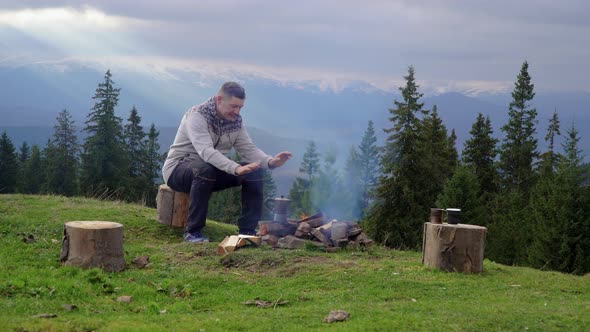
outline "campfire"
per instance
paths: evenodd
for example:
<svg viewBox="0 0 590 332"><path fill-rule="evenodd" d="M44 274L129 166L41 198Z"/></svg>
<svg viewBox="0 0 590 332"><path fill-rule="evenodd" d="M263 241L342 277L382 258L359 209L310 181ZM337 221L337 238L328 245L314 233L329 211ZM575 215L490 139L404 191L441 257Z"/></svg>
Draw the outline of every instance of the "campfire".
<svg viewBox="0 0 590 332"><path fill-rule="evenodd" d="M373 243L362 230L358 223L351 221L339 221L335 219L329 219L322 212L311 216L302 213L299 220L287 219L287 222L273 221L261 221L258 234L261 238L263 243L279 248L287 248L291 249L302 248L309 244L326 248L361 247L369 246Z"/></svg>

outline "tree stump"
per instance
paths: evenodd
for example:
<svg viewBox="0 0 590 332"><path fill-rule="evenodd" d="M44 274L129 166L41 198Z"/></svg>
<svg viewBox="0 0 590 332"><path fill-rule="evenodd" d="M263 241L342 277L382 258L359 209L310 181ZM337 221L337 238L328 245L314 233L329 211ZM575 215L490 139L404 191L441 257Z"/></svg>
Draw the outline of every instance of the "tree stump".
<svg viewBox="0 0 590 332"><path fill-rule="evenodd" d="M428 222L424 224L423 247L423 255L422 260L423 264L451 272L475 273L479 273L483 272L483 263L485 239L487 228L480 226L464 224L437 224Z"/></svg>
<svg viewBox="0 0 590 332"><path fill-rule="evenodd" d="M159 186L159 190L156 198L158 221L162 224L177 227L185 227L189 211L189 193L177 192L166 185L163 184Z"/></svg>
<svg viewBox="0 0 590 332"><path fill-rule="evenodd" d="M64 235L62 243L62 248L60 260L66 265L78 266L84 268L98 267L111 272L116 272L124 270L126 265L123 246L123 224L105 221L72 221L64 223Z"/></svg>

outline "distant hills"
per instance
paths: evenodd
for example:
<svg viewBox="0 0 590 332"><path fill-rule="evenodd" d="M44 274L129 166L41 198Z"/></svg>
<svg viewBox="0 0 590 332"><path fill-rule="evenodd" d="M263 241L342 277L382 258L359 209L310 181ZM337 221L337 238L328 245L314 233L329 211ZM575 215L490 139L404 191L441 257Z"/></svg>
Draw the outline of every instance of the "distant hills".
<svg viewBox="0 0 590 332"><path fill-rule="evenodd" d="M380 142L385 138L382 129L390 127L388 108L393 107L393 99L400 99L398 92L383 91L365 82L354 82L338 90L328 89L310 82L291 84L253 75L237 75L231 78L242 82L248 91L243 116L256 143L268 153L273 154L282 150L291 150L296 154L289 167L276 173L281 176L293 177L296 173L307 142L314 139L322 151L329 148L338 152L339 162L344 163L351 145L358 145L369 121L374 121ZM80 130L93 103L92 97L98 84L103 81L104 73L108 68L76 62L62 62L19 65L0 65L0 131L6 129L16 145L25 140L30 144L45 144L59 111L65 108L71 112ZM160 131L160 143L164 151L171 144L180 118L188 108L205 100L215 93L222 79L190 73L174 72L167 76L136 71L132 68L118 68L111 71L117 87L121 88L118 115L126 119L132 106L137 106L145 128L153 122ZM426 95L423 99L427 108L437 105L439 113L448 129L455 128L458 138L458 147L460 151L478 112L490 115L496 136L501 137L501 126L506 123L510 95L460 92ZM563 135L574 122L581 135L580 146L586 155L590 153L590 92L538 92L533 104L539 112L538 136L540 150L545 148L544 138L548 120L555 108L560 116ZM288 181L281 181L281 192L287 185Z"/></svg>

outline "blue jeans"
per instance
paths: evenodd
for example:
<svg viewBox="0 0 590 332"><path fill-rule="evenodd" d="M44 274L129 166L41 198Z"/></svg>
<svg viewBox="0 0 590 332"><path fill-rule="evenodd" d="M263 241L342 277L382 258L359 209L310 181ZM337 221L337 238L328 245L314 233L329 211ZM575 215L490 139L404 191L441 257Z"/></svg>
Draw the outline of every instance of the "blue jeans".
<svg viewBox="0 0 590 332"><path fill-rule="evenodd" d="M174 169L167 183L170 188L176 191L190 193L189 212L185 232L193 233L201 230L205 226L209 200L212 193L232 187L241 186L241 214L238 220L239 233L254 235L262 213L263 189L263 170L259 169L253 172L240 176L232 175L220 170L208 163L199 160L195 161L181 161Z"/></svg>

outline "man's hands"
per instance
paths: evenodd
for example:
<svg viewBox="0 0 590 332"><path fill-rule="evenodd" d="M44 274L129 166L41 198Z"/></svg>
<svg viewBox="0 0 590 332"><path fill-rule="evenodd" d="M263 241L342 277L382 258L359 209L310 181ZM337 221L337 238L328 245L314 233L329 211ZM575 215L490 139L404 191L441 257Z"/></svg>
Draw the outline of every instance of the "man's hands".
<svg viewBox="0 0 590 332"><path fill-rule="evenodd" d="M256 170L260 168L260 162L256 162L245 165L236 167L235 174L238 175L238 176L247 174Z"/></svg>
<svg viewBox="0 0 590 332"><path fill-rule="evenodd" d="M284 151L277 154L276 156L269 160L268 164L269 168L276 168L281 166L285 163L292 157L292 152ZM255 162L245 165L241 165L237 167L235 171L235 175L244 175L254 171L261 167L260 162Z"/></svg>
<svg viewBox="0 0 590 332"><path fill-rule="evenodd" d="M287 162L292 156L292 152L284 151L279 153L276 156L271 159L270 160L268 164L269 168L276 168L281 166Z"/></svg>

